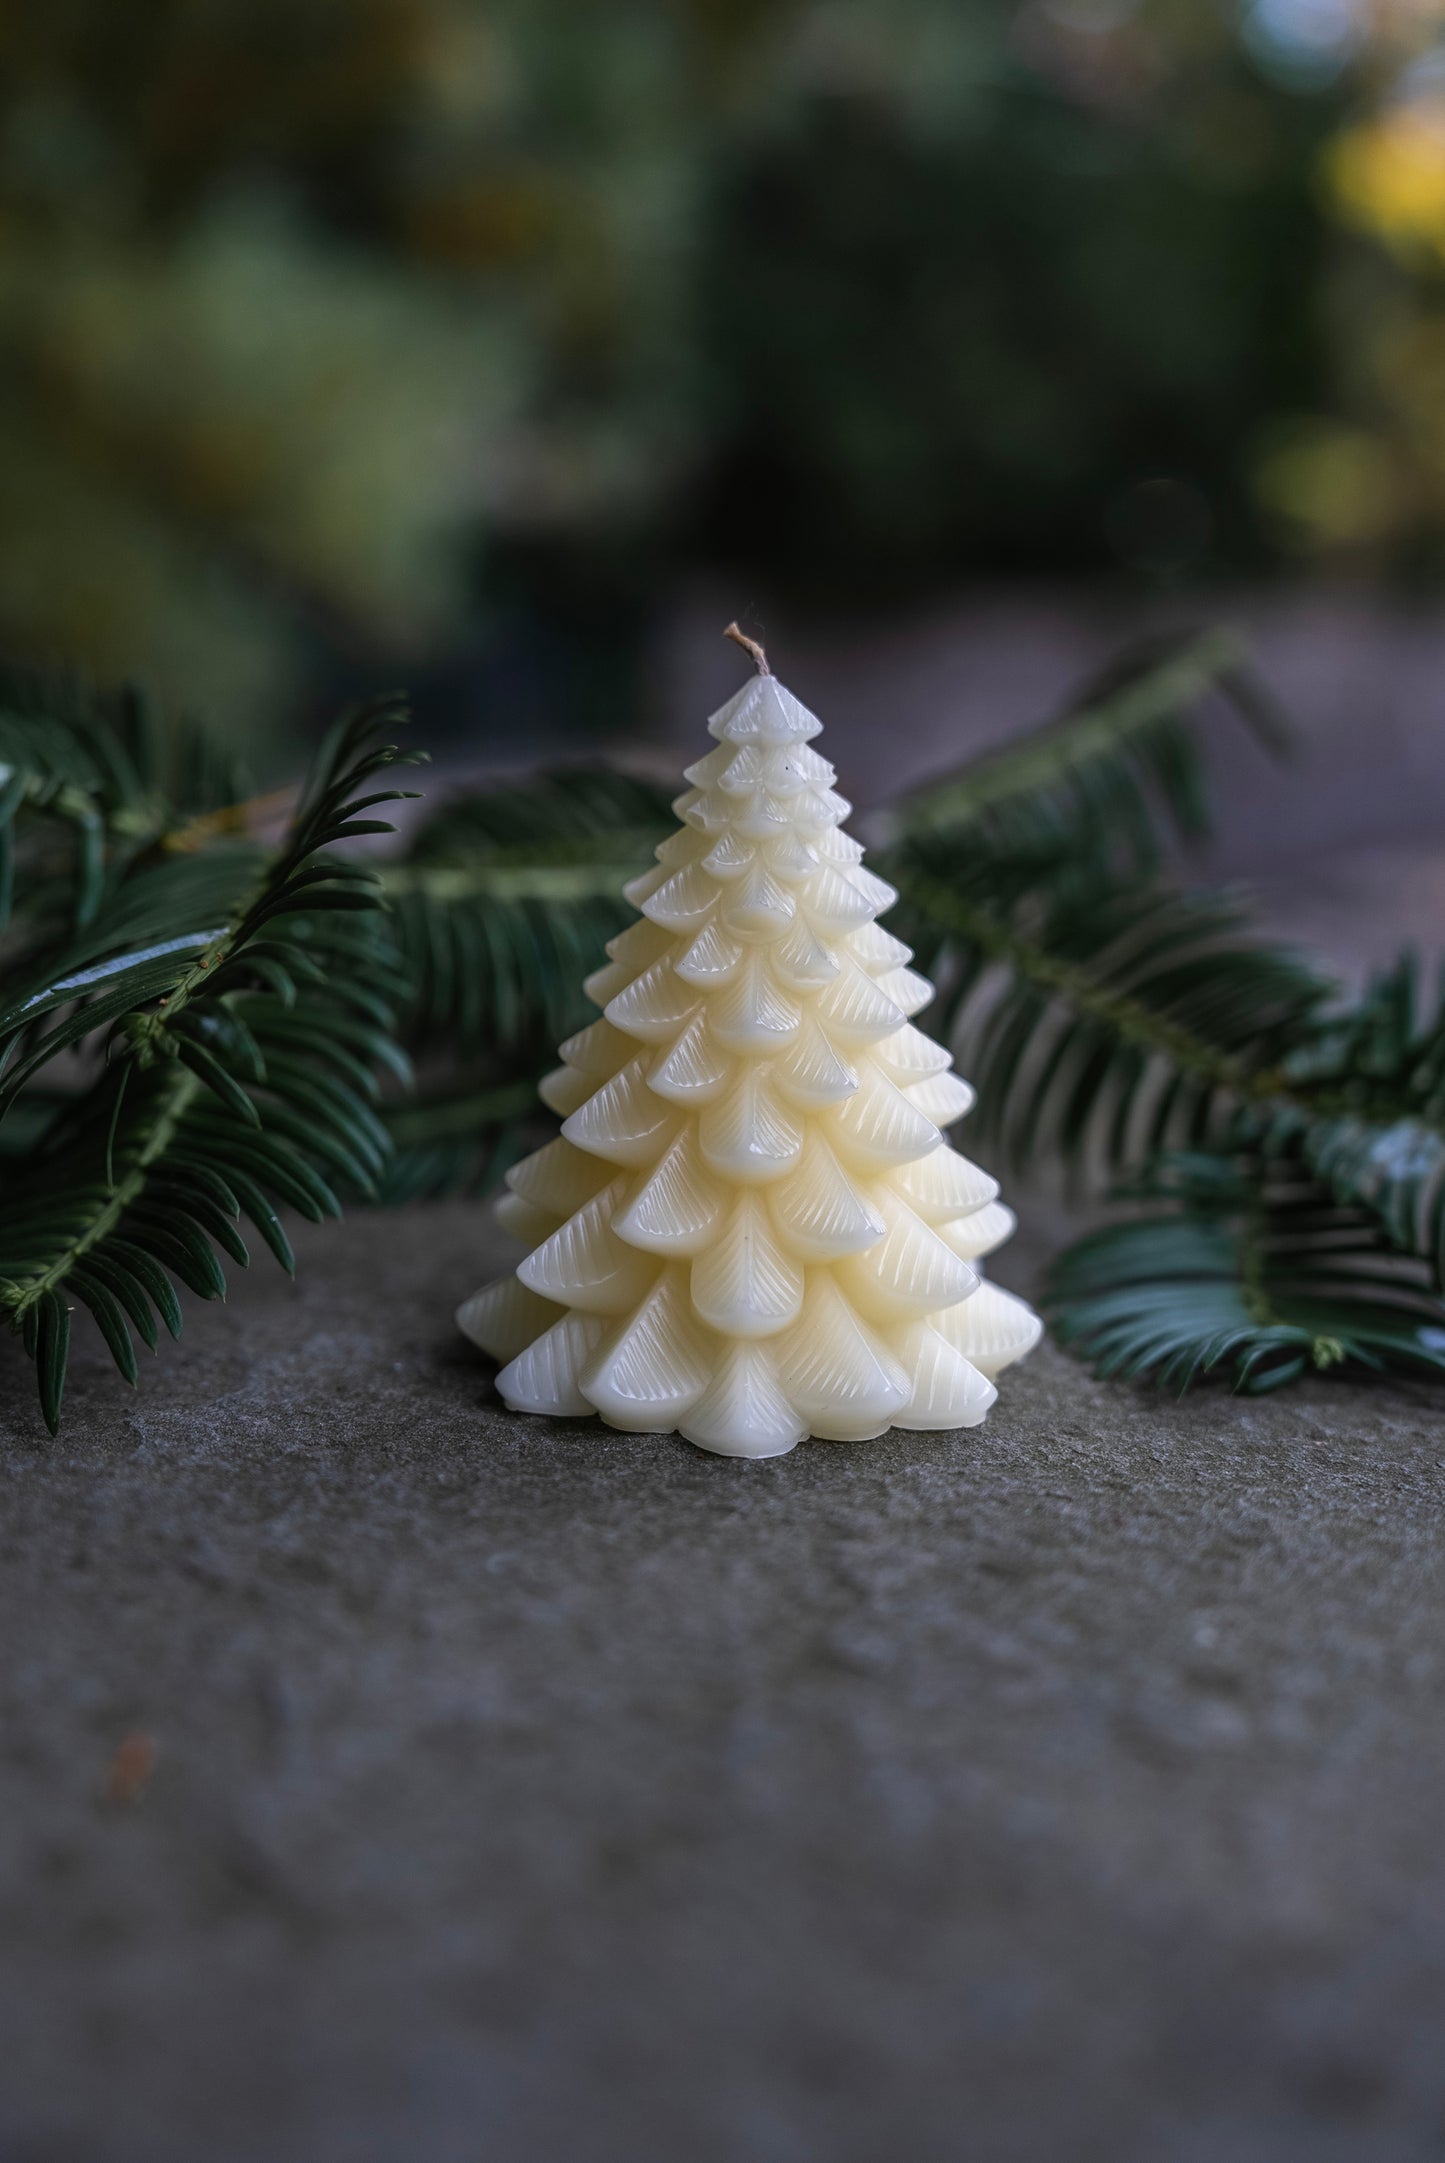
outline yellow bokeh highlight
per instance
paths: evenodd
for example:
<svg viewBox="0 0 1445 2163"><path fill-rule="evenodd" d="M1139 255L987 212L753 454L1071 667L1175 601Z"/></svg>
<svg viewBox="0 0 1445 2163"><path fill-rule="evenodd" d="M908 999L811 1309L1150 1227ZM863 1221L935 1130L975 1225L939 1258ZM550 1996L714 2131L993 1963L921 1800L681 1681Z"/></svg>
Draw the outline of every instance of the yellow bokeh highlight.
<svg viewBox="0 0 1445 2163"><path fill-rule="evenodd" d="M1445 97L1411 100L1343 132L1326 155L1326 174L1336 206L1351 222L1371 231L1402 253L1427 249L1445 257Z"/></svg>
<svg viewBox="0 0 1445 2163"><path fill-rule="evenodd" d="M1302 422L1265 451L1255 468L1255 494L1264 507L1296 529L1299 539L1315 546L1359 546L1385 538L1395 525L1401 508L1400 479L1389 447L1364 430L1326 422Z"/></svg>

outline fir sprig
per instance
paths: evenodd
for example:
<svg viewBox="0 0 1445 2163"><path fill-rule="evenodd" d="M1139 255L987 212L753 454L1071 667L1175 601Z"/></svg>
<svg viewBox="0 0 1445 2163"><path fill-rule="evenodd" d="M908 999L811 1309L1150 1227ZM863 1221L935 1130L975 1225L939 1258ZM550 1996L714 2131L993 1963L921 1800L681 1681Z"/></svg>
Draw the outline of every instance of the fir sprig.
<svg viewBox="0 0 1445 2163"><path fill-rule="evenodd" d="M411 1199L453 1191L481 1191L494 1184L541 1118L534 1083L559 1043L590 1016L582 980L601 963L603 942L633 917L620 892L669 829L669 790L607 769L581 768L451 801L423 824L402 860L385 865L384 888L409 987L401 1024L421 1073L417 1093L388 1114L396 1152L387 1183L387 1199Z"/></svg>
<svg viewBox="0 0 1445 2163"><path fill-rule="evenodd" d="M1164 1159L1136 1197L1164 1204L1163 1210L1100 1229L1076 1243L1052 1266L1046 1300L1056 1338L1107 1378L1153 1381L1180 1392L1207 1376L1223 1374L1238 1391L1255 1394L1278 1388L1312 1371L1419 1376L1445 1374L1445 1316L1423 1264L1400 1253L1372 1212L1338 1202L1298 1159L1205 1154Z"/></svg>
<svg viewBox="0 0 1445 2163"><path fill-rule="evenodd" d="M1139 644L1094 678L1054 721L904 795L880 823L888 837L915 844L988 834L992 848L1047 850L1060 842L1072 863L1154 865L1171 828L1177 837L1195 842L1209 833L1213 814L1207 766L1199 753L1199 722L1214 708L1233 714L1273 757L1287 754L1290 738L1285 721L1247 663L1247 649L1238 634L1222 628L1199 636L1168 637Z"/></svg>
<svg viewBox="0 0 1445 2163"><path fill-rule="evenodd" d="M109 871L159 839L177 818L237 799L243 787L237 763L217 748L203 730L161 716L133 686L107 698L86 690L78 681L0 666L0 933L10 923L18 874L25 876L28 916L44 921L47 903L64 904L78 928L87 925L98 911ZM68 833L73 853L68 862L49 845L55 832Z"/></svg>
<svg viewBox="0 0 1445 2163"><path fill-rule="evenodd" d="M295 1266L280 1207L314 1219L339 1212L338 1183L374 1193L385 1174L391 1142L375 1108L379 1068L408 1071L390 1031L404 988L384 926L376 873L327 851L358 836L392 829L361 814L406 792L370 787L399 757L382 734L403 716L391 701L344 720L328 741L291 830L276 852L231 839L195 855L166 855L160 834L103 867L99 897L69 936L38 945L7 983L0 1025L0 1124L28 1099L44 1111L27 1123L25 1156L8 1158L0 1217L0 1315L20 1332L37 1369L42 1409L52 1433L59 1422L74 1302L88 1308L123 1375L136 1379L134 1336L154 1350L160 1322L175 1336L182 1325L177 1283L208 1299L225 1295L219 1251L243 1267L249 1258L238 1224L246 1216L284 1267ZM64 1056L82 1063L80 1084L39 1090Z"/></svg>

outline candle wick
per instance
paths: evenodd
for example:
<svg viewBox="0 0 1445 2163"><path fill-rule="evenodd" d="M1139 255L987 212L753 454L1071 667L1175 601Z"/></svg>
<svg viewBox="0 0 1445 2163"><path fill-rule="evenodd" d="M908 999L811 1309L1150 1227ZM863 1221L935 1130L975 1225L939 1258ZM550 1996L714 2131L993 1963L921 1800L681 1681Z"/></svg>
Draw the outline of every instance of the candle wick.
<svg viewBox="0 0 1445 2163"><path fill-rule="evenodd" d="M764 649L760 643L745 634L734 620L727 626L723 635L745 650L753 658L759 676L767 677L771 673Z"/></svg>

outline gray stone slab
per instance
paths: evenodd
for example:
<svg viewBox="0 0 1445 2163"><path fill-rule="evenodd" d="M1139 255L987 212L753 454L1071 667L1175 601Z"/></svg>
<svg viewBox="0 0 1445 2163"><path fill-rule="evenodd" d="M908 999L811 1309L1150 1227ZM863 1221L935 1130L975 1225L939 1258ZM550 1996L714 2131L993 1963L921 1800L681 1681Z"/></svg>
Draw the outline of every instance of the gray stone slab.
<svg viewBox="0 0 1445 2163"><path fill-rule="evenodd" d="M259 1267L224 1313L192 1306L185 1339L130 1397L87 1348L78 1360L62 1440L42 1446L13 1349L5 1358L0 1637L0 2155L10 2163L854 2163L1097 2157L1125 2163L1425 2158L1445 2147L1445 1672L1440 1525L1445 1449L1437 1397L1315 1384L1281 1400L1164 1402L1096 1385L1047 1347L1014 1376L984 1430L804 1448L756 1467L702 1456L681 1443L506 1416L447 1317L484 1269L481 1213L452 1206L365 1219L306 1238L298 1287ZM101 1800L107 1762L129 1730L155 1737L155 1778L133 1805Z"/></svg>

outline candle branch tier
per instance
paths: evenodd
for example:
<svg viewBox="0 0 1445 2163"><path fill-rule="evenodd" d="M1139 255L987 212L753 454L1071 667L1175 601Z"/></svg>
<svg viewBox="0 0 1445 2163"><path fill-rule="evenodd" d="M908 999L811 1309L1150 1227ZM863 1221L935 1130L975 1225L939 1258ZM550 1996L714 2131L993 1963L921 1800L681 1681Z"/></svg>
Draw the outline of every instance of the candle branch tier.
<svg viewBox="0 0 1445 2163"><path fill-rule="evenodd" d="M1021 1301L981 1278L977 1265L1014 1227L993 1179L944 1143L943 1133L974 1101L946 1052L909 1021L934 995L904 946L875 922L897 896L864 867L831 766L809 746L821 724L770 675L755 677L709 724L719 746L687 770L678 831L657 849L657 866L624 889L642 917L606 947L610 960L584 987L603 1015L567 1042L540 1095L563 1119L562 1135L511 1169L498 1217L532 1249L514 1274L485 1287L458 1311L461 1329L503 1364L496 1386L511 1408L569 1418L593 1414L626 1431L677 1431L707 1450L751 1458L782 1454L806 1436L863 1441L894 1427L949 1430L981 1421L996 1395L995 1374L1035 1344L1041 1324Z"/></svg>

